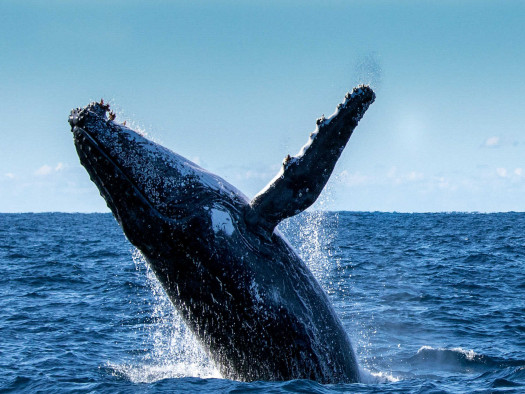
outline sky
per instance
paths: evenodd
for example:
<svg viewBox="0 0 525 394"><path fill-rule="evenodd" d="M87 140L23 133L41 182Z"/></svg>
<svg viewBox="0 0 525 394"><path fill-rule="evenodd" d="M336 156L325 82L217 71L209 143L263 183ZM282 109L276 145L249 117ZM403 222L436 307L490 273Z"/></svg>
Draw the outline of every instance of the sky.
<svg viewBox="0 0 525 394"><path fill-rule="evenodd" d="M377 96L351 138L315 208L335 210L421 212L452 211L525 211L525 30L523 26L525 2L519 1L271 1L55 1L0 0L0 212L108 212L108 208L79 162L67 121L70 110L104 98L117 113L117 119L145 131L151 138L224 178L251 198L273 178L287 154L295 155L307 140L318 116L332 114L347 92L360 83L371 84Z"/></svg>

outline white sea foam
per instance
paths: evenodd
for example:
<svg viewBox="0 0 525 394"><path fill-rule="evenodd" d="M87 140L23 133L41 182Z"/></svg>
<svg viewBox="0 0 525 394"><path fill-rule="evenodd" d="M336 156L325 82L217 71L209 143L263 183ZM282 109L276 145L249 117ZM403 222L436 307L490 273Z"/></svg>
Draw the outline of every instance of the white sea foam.
<svg viewBox="0 0 525 394"><path fill-rule="evenodd" d="M153 294L153 305L152 317L153 323L145 324L140 334L144 335L144 348L149 350L144 354L129 362L121 364L110 363L106 365L117 375L121 375L135 383L149 383L169 378L193 377L206 378L221 378L221 374L212 362L207 356L196 338L186 326L182 319L176 311L165 292L139 251L135 250L133 257L137 270L145 271L147 283Z"/></svg>
<svg viewBox="0 0 525 394"><path fill-rule="evenodd" d="M164 379L190 377L198 377L203 379L210 378L221 378L220 374L215 368L205 369L201 364L195 363L174 362L172 363L167 362L162 364L117 364L107 363L106 367L113 371L113 374L117 376L123 376L134 383L152 383Z"/></svg>
<svg viewBox="0 0 525 394"><path fill-rule="evenodd" d="M478 357L478 354L472 350L466 350L460 347L450 348L436 348L429 346L423 346L418 349L417 354L421 354L425 352L448 352L455 353L457 354L465 357L465 359L470 361L474 360L477 355Z"/></svg>
<svg viewBox="0 0 525 394"><path fill-rule="evenodd" d="M283 222L278 226L286 231L289 231L296 234L296 245L294 249L312 272L315 277L329 294L334 288L335 284L326 279L332 276L330 272L333 266L332 255L329 245L334 239L336 235L338 219L338 215L327 214L323 209L332 199L332 189L330 181L315 203L302 218L301 226L295 229L289 220Z"/></svg>
<svg viewBox="0 0 525 394"><path fill-rule="evenodd" d="M378 371L379 372L373 372L366 369L359 367L359 371L361 383L369 384L386 383L392 383L400 381L401 379L392 375L391 373Z"/></svg>

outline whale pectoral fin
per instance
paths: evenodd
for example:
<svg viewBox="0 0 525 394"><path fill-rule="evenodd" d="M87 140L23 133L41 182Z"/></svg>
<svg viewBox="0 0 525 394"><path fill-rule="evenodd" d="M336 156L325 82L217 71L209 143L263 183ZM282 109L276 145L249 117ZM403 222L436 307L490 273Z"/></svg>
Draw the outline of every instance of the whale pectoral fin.
<svg viewBox="0 0 525 394"><path fill-rule="evenodd" d="M277 224L284 219L300 213L315 202L328 180L337 162L353 131L369 106L375 99L375 94L369 86L359 86L346 95L344 103L339 104L334 115L327 119L323 117L317 120L316 130L311 134L307 143L295 157L287 156L278 174L266 187L253 198L245 215L246 222L254 228L261 228L270 235Z"/></svg>

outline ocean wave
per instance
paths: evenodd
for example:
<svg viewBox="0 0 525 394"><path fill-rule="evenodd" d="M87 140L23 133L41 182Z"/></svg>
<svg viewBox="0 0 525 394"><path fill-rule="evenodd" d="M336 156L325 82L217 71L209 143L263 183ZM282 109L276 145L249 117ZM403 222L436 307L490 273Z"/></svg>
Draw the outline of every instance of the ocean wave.
<svg viewBox="0 0 525 394"><path fill-rule="evenodd" d="M204 379L215 378L220 379L222 377L217 369L209 366L197 363L175 362L170 362L155 364L156 363L146 364L116 364L108 362L105 366L110 374L118 378L126 379L134 383L153 383L161 380L188 377L194 377Z"/></svg>
<svg viewBox="0 0 525 394"><path fill-rule="evenodd" d="M477 265L488 264L494 262L495 258L495 256L491 254L483 253L472 253L463 259L463 264L473 265Z"/></svg>
<svg viewBox="0 0 525 394"><path fill-rule="evenodd" d="M514 366L525 366L525 360L520 360L504 359L476 353L474 350L466 350L460 347L452 348L435 348L428 346L422 346L415 355L406 360L408 364L414 367L421 367L426 368L431 367L434 369L449 370L461 372L479 371L489 369L502 368Z"/></svg>
<svg viewBox="0 0 525 394"><path fill-rule="evenodd" d="M468 215L464 214L419 214L339 213L339 219L312 215L304 220L299 217L288 230L294 248L320 261L318 276L353 342L362 367L362 383L325 385L303 380L280 382L238 382L221 378L179 316L142 258L131 258L130 246L111 215L0 215L0 260L3 269L0 281L0 392L208 392L274 392L342 393L347 392L525 392L524 313L522 295L525 285L525 214ZM335 239L328 231L335 231Z"/></svg>
<svg viewBox="0 0 525 394"><path fill-rule="evenodd" d="M391 372L375 371L369 371L368 369L359 367L359 369L361 382L367 384L390 383L397 382L401 380L399 377L394 376Z"/></svg>
<svg viewBox="0 0 525 394"><path fill-rule="evenodd" d="M517 387L525 387L525 365L515 367L509 367L499 370L495 370L486 372L475 378L474 381L491 381L490 387L496 389L503 389L503 390L516 388ZM518 391L522 393L522 390Z"/></svg>

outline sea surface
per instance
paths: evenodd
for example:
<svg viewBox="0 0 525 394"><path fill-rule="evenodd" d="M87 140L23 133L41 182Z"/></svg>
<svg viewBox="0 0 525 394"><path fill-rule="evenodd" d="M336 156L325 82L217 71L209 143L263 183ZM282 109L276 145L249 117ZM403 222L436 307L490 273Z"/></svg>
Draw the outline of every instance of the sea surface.
<svg viewBox="0 0 525 394"><path fill-rule="evenodd" d="M110 214L0 214L0 392L136 392L337 393L350 392L449 393L474 392L525 392L525 213L479 214L450 213L428 214L314 212L301 215L279 226L326 290L352 341L361 366L364 382L357 384L322 385L308 380L245 383L223 379L180 320L139 253L131 246Z"/></svg>

